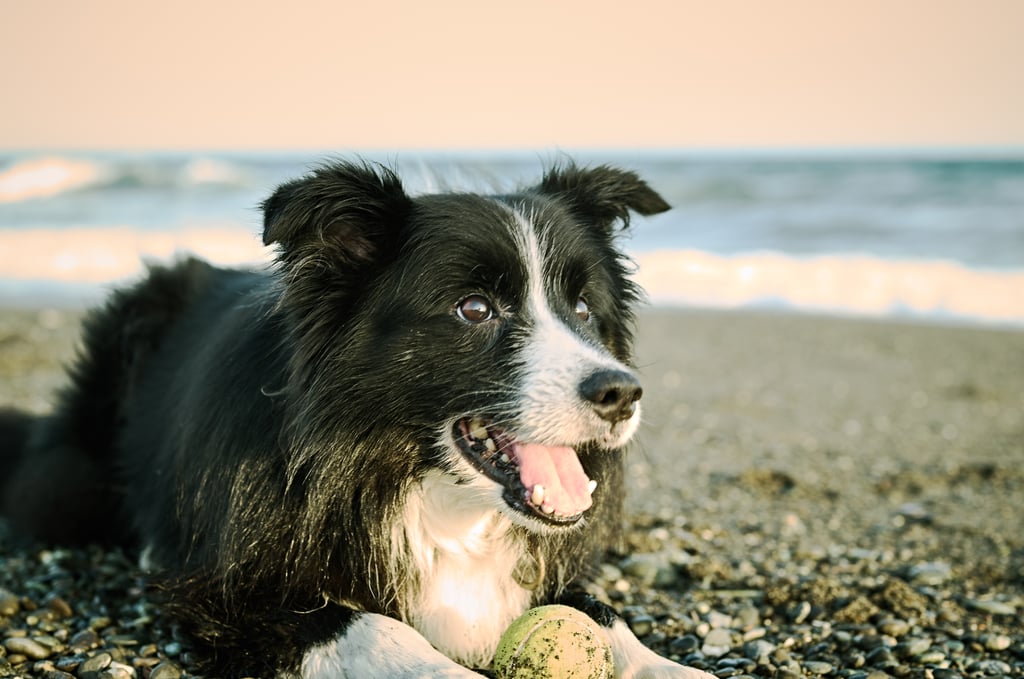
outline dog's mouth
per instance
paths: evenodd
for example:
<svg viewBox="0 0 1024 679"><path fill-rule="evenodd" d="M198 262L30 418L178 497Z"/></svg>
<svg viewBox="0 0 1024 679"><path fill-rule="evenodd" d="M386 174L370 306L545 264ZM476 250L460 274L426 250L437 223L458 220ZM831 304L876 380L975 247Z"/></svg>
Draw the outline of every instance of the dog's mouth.
<svg viewBox="0 0 1024 679"><path fill-rule="evenodd" d="M592 504L592 495L597 484L587 476L574 449L567 446L550 446L520 441L512 434L484 418L475 417L458 420L454 426L453 436L460 450L478 471L504 488L503 498L511 508L552 525L565 526L577 523Z"/></svg>

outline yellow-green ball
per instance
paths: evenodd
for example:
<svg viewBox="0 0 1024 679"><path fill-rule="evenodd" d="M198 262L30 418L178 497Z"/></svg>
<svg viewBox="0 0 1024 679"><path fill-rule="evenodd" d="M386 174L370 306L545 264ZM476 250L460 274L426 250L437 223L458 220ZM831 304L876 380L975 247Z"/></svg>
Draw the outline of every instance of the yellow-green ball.
<svg viewBox="0 0 1024 679"><path fill-rule="evenodd" d="M596 623L583 613L571 607L559 605L548 605L530 609L511 624L500 639L495 655L493 669L498 679L609 679L614 676L611 649L605 634Z"/></svg>

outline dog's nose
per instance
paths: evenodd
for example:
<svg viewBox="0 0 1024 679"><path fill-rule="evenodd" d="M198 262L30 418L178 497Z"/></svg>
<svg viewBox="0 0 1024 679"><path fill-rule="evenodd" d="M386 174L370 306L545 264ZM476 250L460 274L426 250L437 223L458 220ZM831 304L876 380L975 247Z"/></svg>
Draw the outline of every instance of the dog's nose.
<svg viewBox="0 0 1024 679"><path fill-rule="evenodd" d="M579 394L586 401L590 403L595 411L601 418L614 424L631 418L636 410L636 402L642 397L642 388L637 378L628 372L617 370L602 370L592 374L580 383Z"/></svg>

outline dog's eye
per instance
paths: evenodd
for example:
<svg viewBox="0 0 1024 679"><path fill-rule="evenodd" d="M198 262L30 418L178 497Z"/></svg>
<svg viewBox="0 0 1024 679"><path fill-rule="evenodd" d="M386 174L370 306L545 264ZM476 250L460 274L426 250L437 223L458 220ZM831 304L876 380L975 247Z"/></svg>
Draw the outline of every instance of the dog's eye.
<svg viewBox="0 0 1024 679"><path fill-rule="evenodd" d="M458 306L456 312L459 317L463 320L470 323L481 323L490 320L496 316L491 302L486 298L481 295L470 295L461 301Z"/></svg>
<svg viewBox="0 0 1024 679"><path fill-rule="evenodd" d="M590 320L590 310L586 300L581 296L577 301L575 307L575 312L577 316L581 321L586 322Z"/></svg>

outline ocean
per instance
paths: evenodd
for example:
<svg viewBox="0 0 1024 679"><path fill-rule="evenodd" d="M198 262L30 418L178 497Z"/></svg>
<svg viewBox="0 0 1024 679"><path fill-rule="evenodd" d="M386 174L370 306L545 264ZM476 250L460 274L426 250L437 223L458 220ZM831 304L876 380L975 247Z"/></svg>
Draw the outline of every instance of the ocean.
<svg viewBox="0 0 1024 679"><path fill-rule="evenodd" d="M636 220L622 243L637 264L636 276L654 306L775 309L1024 328L1024 153L916 152L724 153L622 152L573 155L586 164L610 163L636 170L675 207L663 215ZM0 305L92 305L116 284L140 276L142 261L165 261L187 251L233 267L261 265L273 254L260 243L261 216L257 206L276 185L335 153L0 153ZM410 193L447 189L491 192L529 185L549 163L566 159L558 153L362 154L398 168Z"/></svg>

